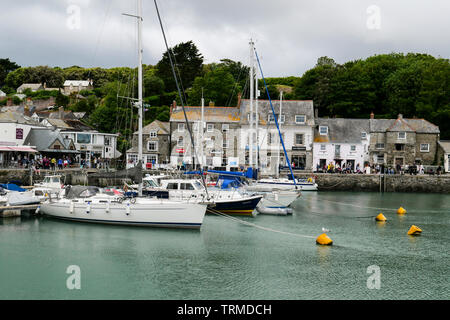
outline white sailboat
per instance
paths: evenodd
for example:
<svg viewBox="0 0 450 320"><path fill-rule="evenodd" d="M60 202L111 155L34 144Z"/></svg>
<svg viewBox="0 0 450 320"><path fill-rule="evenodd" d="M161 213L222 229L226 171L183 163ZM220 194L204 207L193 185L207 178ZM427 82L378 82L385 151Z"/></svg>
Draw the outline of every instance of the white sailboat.
<svg viewBox="0 0 450 320"><path fill-rule="evenodd" d="M165 227L200 228L203 222L207 204L184 201L177 201L173 200L142 197L142 180L138 186L139 198L125 199L114 194L103 193L100 188L78 186L66 188L65 198L51 199L41 204L40 210L44 214L56 218L77 221L110 224L133 225L146 226ZM142 146L142 109L143 105L142 94L142 0L138 0L138 15L128 15L137 18L138 24L138 56L139 60L138 69L138 98L136 105L139 111L139 130L138 141L139 158L138 165L142 164L143 157Z"/></svg>

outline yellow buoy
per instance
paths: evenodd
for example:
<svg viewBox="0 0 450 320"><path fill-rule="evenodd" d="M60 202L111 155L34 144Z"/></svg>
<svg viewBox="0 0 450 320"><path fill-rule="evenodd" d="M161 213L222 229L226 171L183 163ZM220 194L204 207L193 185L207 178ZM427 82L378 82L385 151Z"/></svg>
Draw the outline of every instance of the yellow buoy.
<svg viewBox="0 0 450 320"><path fill-rule="evenodd" d="M407 234L410 235L417 235L421 234L422 230L418 227L414 225L412 225Z"/></svg>
<svg viewBox="0 0 450 320"><path fill-rule="evenodd" d="M317 244L324 245L332 245L333 241L324 233L317 237L316 242Z"/></svg>
<svg viewBox="0 0 450 320"><path fill-rule="evenodd" d="M397 211L398 214L405 214L406 212L406 210L402 207L400 207Z"/></svg>
<svg viewBox="0 0 450 320"><path fill-rule="evenodd" d="M384 222L388 219L381 213L379 213L375 218L376 221L379 221Z"/></svg>

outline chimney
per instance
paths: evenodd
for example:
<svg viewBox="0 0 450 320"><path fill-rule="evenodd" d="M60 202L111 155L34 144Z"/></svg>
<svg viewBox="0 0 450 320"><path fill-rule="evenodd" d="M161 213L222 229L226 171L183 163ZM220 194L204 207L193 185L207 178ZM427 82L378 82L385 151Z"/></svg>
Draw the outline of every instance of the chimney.
<svg viewBox="0 0 450 320"><path fill-rule="evenodd" d="M375 113L371 112L370 117L370 119L374 119L374 114Z"/></svg>
<svg viewBox="0 0 450 320"><path fill-rule="evenodd" d="M176 107L177 105L175 100L173 100L173 102L170 107L170 114L172 114L172 112Z"/></svg>
<svg viewBox="0 0 450 320"><path fill-rule="evenodd" d="M318 117L318 108L314 108L314 116L316 120Z"/></svg>
<svg viewBox="0 0 450 320"><path fill-rule="evenodd" d="M46 89L47 88L46 83L45 81L43 84L43 88Z"/></svg>
<svg viewBox="0 0 450 320"><path fill-rule="evenodd" d="M12 106L13 104L12 98L9 98L8 97L6 106Z"/></svg>
<svg viewBox="0 0 450 320"><path fill-rule="evenodd" d="M209 102L209 107L214 107L215 105L216 104L212 101Z"/></svg>
<svg viewBox="0 0 450 320"><path fill-rule="evenodd" d="M398 114L398 119L403 119L403 115L402 114Z"/></svg>

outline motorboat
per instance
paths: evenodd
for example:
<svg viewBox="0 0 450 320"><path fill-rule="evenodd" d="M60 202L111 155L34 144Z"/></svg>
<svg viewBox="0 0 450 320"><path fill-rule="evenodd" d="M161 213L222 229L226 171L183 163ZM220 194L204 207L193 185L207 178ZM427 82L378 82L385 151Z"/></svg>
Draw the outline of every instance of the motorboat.
<svg viewBox="0 0 450 320"><path fill-rule="evenodd" d="M37 197L35 197L33 192L25 189L15 184L7 183L9 184L0 184L0 188L2 189L2 193L5 193L2 197L6 198L6 205L11 206L31 205L40 203L42 200Z"/></svg>
<svg viewBox="0 0 450 320"><path fill-rule="evenodd" d="M200 229L206 212L207 204L199 203L195 201L191 202L152 198L148 197L126 198L113 192L106 192L100 188L89 186L68 186L65 190L65 196L57 199L51 199L46 201L40 205L40 211L44 214L50 217L82 222L139 226Z"/></svg>
<svg viewBox="0 0 450 320"><path fill-rule="evenodd" d="M215 187L208 188L206 193L202 184L198 179L167 179L161 181L161 185L160 188L169 192L169 199L173 199L194 200L200 203L209 203L209 211L218 211L226 214L239 215L254 216L258 213L255 210L258 204L264 196L257 194L250 194L241 192L238 190L225 190Z"/></svg>
<svg viewBox="0 0 450 320"><path fill-rule="evenodd" d="M315 182L313 178L303 179L298 179L294 182L292 179L284 178L264 178L255 181L248 186L249 190L257 191L260 190L266 190L269 188L280 190L294 190L298 189L302 191L317 191L319 186Z"/></svg>

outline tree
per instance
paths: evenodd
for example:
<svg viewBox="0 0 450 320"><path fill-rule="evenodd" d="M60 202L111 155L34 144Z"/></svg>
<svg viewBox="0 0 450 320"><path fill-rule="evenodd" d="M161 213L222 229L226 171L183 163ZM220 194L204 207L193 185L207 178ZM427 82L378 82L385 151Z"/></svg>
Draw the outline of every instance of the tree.
<svg viewBox="0 0 450 320"><path fill-rule="evenodd" d="M241 89L239 85L235 81L232 75L224 67L220 67L209 72L202 77L198 77L196 78L192 87L188 92L189 100L189 105L199 105L203 94L203 96L206 102L213 101L216 106L234 106L237 102L237 94Z"/></svg>
<svg viewBox="0 0 450 320"><path fill-rule="evenodd" d="M184 89L188 89L193 83L195 78L202 75L203 57L199 52L198 49L192 41L188 41L177 45L169 50L174 64L179 83ZM169 58L169 53L167 50L163 55L162 59L156 64L157 70L156 75L163 80L167 92L176 91L177 89L172 70Z"/></svg>
<svg viewBox="0 0 450 320"><path fill-rule="evenodd" d="M8 58L4 59L0 59L0 88L4 86L5 84L5 80L8 74L13 71L21 67L14 62L13 62Z"/></svg>

